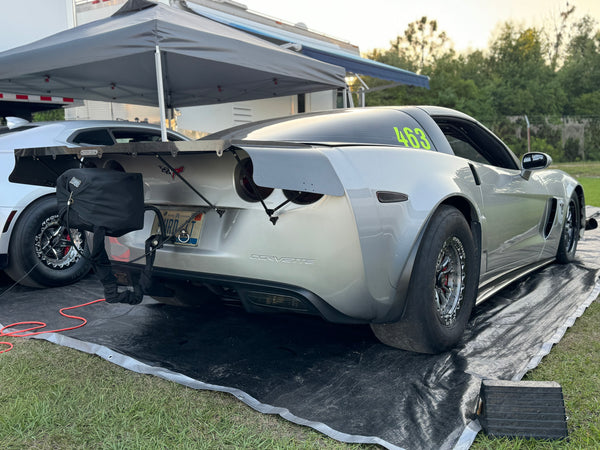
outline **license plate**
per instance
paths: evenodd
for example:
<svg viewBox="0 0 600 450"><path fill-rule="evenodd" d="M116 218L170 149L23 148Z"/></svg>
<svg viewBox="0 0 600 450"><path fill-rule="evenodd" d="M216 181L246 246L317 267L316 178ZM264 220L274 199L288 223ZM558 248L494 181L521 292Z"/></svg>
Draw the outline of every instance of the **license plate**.
<svg viewBox="0 0 600 450"><path fill-rule="evenodd" d="M171 242L176 245L185 246L197 246L202 228L204 214L192 211L170 210L161 210L165 224L165 233L167 237L175 234L174 238ZM158 218L155 218L152 229L152 234L158 233L159 225ZM183 227L183 224L193 215L193 219Z"/></svg>

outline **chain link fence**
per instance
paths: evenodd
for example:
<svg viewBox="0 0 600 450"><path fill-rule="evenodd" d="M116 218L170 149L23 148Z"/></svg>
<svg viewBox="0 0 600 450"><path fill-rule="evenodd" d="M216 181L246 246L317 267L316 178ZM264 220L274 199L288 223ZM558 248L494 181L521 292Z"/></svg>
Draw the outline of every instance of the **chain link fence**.
<svg viewBox="0 0 600 450"><path fill-rule="evenodd" d="M543 152L549 154L555 162L600 161L600 116L534 116L529 118L530 130L529 150ZM527 122L525 116L508 116L506 117L485 120L481 121L503 140L519 157L528 151Z"/></svg>

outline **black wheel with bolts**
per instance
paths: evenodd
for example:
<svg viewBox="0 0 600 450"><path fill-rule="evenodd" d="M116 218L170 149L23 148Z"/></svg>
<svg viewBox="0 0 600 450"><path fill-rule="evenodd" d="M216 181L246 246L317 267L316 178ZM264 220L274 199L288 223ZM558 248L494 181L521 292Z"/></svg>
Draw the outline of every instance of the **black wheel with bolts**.
<svg viewBox="0 0 600 450"><path fill-rule="evenodd" d="M77 247L87 256L88 252L85 242L85 233L74 229L69 233L60 223L57 212L57 205L55 196L47 196L39 199L28 206L20 216L12 232L9 245L8 266L5 271L11 278L23 285L31 287L52 287L66 285L76 282L88 273L90 269L90 262L77 251Z"/></svg>
<svg viewBox="0 0 600 450"><path fill-rule="evenodd" d="M416 257L408 290L406 309L401 320L393 323L371 325L375 335L382 343L398 348L423 353L438 353L453 347L462 336L476 299L479 279L479 258L476 253L476 247L469 225L460 211L453 207L442 205L434 214L427 226Z"/></svg>
<svg viewBox="0 0 600 450"><path fill-rule="evenodd" d="M570 199L568 204L562 232L556 258L559 263L564 264L572 262L574 260L578 242L581 225L581 220L579 200L575 192Z"/></svg>

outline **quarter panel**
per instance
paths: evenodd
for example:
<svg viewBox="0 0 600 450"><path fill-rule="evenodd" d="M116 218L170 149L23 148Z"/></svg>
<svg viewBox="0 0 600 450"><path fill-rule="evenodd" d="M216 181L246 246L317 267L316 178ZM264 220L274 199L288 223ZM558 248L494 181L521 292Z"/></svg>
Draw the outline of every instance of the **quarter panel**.
<svg viewBox="0 0 600 450"><path fill-rule="evenodd" d="M354 212L359 235L369 293L375 301L377 320L383 320L401 310L405 291L412 267L410 263L419 245L419 237L428 220L439 204L449 197L457 195L466 198L473 206L475 211L480 211L481 193L465 160L437 152L390 147L349 147L337 152L327 152L346 190ZM378 190L399 192L409 195L406 202L381 204L377 201L376 194Z"/></svg>

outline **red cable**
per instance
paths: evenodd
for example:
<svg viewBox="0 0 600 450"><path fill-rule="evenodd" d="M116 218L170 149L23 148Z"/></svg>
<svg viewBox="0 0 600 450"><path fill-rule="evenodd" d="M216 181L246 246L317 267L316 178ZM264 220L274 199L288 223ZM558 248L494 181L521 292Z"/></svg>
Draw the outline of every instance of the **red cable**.
<svg viewBox="0 0 600 450"><path fill-rule="evenodd" d="M8 325L0 329L0 337L6 336L17 337L25 337L48 333L61 332L76 329L83 326L88 322L85 318L64 313L67 310L78 308L104 301L106 299L98 299L93 301L75 306L67 307L60 309L59 313L63 316L68 318L82 320L81 324L71 327L53 330L39 331L32 331L41 329L47 326L46 322L32 321L19 322ZM15 330L8 333L4 330L21 325L36 325L25 329ZM13 347L12 343L0 341L0 345L7 345L8 349L0 350L0 354L10 351Z"/></svg>

